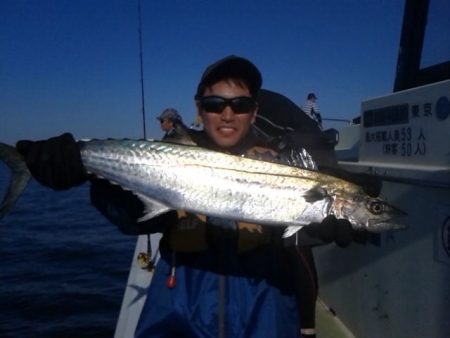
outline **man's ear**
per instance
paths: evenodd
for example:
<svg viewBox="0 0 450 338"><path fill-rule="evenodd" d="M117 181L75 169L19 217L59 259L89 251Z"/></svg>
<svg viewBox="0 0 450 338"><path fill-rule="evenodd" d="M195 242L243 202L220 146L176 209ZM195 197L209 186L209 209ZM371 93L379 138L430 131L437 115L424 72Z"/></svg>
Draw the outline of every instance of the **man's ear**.
<svg viewBox="0 0 450 338"><path fill-rule="evenodd" d="M202 114L202 113L199 102L197 100L195 104L196 104L197 115L198 114L200 117Z"/></svg>

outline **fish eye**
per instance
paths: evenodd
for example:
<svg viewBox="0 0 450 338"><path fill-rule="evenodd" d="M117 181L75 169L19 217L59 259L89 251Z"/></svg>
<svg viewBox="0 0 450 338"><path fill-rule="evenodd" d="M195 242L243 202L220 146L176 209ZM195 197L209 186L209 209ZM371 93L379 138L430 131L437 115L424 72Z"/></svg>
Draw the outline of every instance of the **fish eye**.
<svg viewBox="0 0 450 338"><path fill-rule="evenodd" d="M378 200L374 200L370 202L369 201L368 207L369 211L376 215L378 215L384 212L384 204L382 201Z"/></svg>

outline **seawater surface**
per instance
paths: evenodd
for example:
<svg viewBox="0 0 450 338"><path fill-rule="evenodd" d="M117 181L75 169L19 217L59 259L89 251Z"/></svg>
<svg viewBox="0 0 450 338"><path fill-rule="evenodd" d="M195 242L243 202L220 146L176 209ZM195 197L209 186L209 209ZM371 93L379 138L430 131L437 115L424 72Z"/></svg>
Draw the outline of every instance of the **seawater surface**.
<svg viewBox="0 0 450 338"><path fill-rule="evenodd" d="M40 185L32 180L11 213L0 221L0 337L56 337L60 338L69 337L113 337L115 327L137 237L123 235L111 224L89 203L89 184L61 192L56 192ZM10 176L7 167L0 163L0 198L2 198Z"/></svg>

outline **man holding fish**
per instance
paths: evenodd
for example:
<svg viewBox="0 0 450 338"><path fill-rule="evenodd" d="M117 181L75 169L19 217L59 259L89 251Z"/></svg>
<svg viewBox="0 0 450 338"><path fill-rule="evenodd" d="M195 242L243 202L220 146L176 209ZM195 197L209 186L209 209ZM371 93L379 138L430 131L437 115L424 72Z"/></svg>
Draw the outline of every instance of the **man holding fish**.
<svg viewBox="0 0 450 338"><path fill-rule="evenodd" d="M305 217L281 222L295 225L290 243L297 245L300 237L308 237L304 228L314 237L325 238L329 241L338 239L341 246L349 245L353 237L351 220L354 228L370 226L375 222L353 222L352 214L361 218L360 206L347 205L337 183L326 180L328 190L316 185L305 186L317 178L316 164L305 149L284 153L254 135L252 128L258 109L257 96L262 84L260 72L249 60L235 56L229 56L209 66L202 75L195 97L195 102L204 127L202 131L188 130L191 142L214 152L204 152L209 159L203 164L184 162L177 167L168 164L165 171L151 177L159 177L158 187L140 191L138 179L122 181L106 171L97 171L95 161L91 161L96 150L76 142L69 133L46 141L18 141L17 148L24 157L30 171L39 182L56 190L67 189L91 179L91 197L93 204L125 233L139 234L157 232L164 233L160 245L161 258L158 262L136 332L135 337L314 337L314 305L317 291L312 257L299 256L303 251L286 247L286 226L271 226L280 209L275 203L270 209L265 209L277 196L268 196L270 182L261 188L258 179L250 182L247 191L240 185L249 175L282 176L287 188L291 188L290 171L298 169L289 166L273 165L267 162L285 163L307 169L303 171L308 176L302 185L307 190L297 193ZM364 196L368 209L364 212L379 216L392 211L385 202ZM218 187L208 180L222 169L231 176L239 170L241 163L250 166L231 180L220 177ZM185 148L160 143L151 149L166 154L178 153ZM182 191L189 183L189 179L204 188L202 196L188 197L190 191ZM173 176L200 172L199 177L179 177L170 182L172 170ZM180 182L180 189L176 194L164 185ZM352 185L345 189L356 195L362 193L362 189ZM302 295L312 298L307 309L302 304ZM379 225L387 227L388 218L377 220ZM227 162L212 169L207 165L222 161ZM133 149L143 149L147 146L132 144ZM315 221L312 227L305 224L304 220ZM224 199L223 204L214 201L215 197ZM215 152L238 156L220 155Z"/></svg>

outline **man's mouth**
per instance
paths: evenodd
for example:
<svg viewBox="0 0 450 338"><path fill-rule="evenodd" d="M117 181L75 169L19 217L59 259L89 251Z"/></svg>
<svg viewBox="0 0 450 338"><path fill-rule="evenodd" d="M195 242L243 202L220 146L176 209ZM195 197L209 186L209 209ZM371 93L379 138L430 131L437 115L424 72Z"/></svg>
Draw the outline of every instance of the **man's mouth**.
<svg viewBox="0 0 450 338"><path fill-rule="evenodd" d="M235 132L236 130L236 129L232 127L227 126L225 127L221 127L217 128L217 131L222 134L231 134Z"/></svg>

